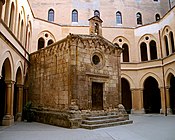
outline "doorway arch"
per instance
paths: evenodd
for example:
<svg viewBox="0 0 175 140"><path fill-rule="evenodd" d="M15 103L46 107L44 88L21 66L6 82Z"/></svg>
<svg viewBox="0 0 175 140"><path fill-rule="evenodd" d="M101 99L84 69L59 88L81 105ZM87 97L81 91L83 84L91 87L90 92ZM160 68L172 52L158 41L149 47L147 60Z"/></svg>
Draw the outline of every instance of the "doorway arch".
<svg viewBox="0 0 175 140"><path fill-rule="evenodd" d="M171 75L170 80L170 86L169 90L170 98L170 107L172 111L173 114L175 114L175 76Z"/></svg>
<svg viewBox="0 0 175 140"><path fill-rule="evenodd" d="M145 113L160 113L161 105L160 89L159 89L157 80L154 78L150 76L150 77L147 78L144 83L143 98Z"/></svg>
<svg viewBox="0 0 175 140"><path fill-rule="evenodd" d="M1 74L0 83L0 90L1 88L0 97L0 125L2 125L3 118L6 114L7 110L7 106L8 106L6 99L7 99L7 95L6 92L7 92L6 90L7 86L6 82L10 80L11 78L12 73L11 75L11 69L10 60L7 58L6 58L2 66Z"/></svg>
<svg viewBox="0 0 175 140"><path fill-rule="evenodd" d="M124 78L121 78L121 85L122 99L122 103L124 106L127 112L127 113L131 113L132 105L132 98L131 94L130 85L128 81Z"/></svg>

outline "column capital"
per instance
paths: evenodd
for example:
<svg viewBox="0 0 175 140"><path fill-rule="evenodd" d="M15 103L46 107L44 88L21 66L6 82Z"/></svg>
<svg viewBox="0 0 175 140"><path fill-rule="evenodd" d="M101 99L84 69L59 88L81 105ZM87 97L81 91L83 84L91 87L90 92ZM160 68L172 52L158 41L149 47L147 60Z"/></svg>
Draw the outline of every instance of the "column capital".
<svg viewBox="0 0 175 140"><path fill-rule="evenodd" d="M25 86L22 84L17 84L15 85L19 88L23 88Z"/></svg>
<svg viewBox="0 0 175 140"><path fill-rule="evenodd" d="M15 84L15 81L11 80L5 80L5 83L8 84Z"/></svg>

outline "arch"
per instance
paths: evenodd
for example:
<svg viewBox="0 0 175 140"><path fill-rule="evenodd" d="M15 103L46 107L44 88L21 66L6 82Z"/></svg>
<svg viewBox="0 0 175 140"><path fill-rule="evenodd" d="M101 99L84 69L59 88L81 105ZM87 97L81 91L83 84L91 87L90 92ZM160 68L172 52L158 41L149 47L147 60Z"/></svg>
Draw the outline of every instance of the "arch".
<svg viewBox="0 0 175 140"><path fill-rule="evenodd" d="M116 14L116 23L118 24L122 24L122 15L120 11L117 11Z"/></svg>
<svg viewBox="0 0 175 140"><path fill-rule="evenodd" d="M23 66L21 61L18 61L16 65L15 74L16 83L19 84L23 85L23 80L24 82L23 77Z"/></svg>
<svg viewBox="0 0 175 140"><path fill-rule="evenodd" d="M140 49L141 57L141 61L148 61L148 55L147 50L147 46L145 42L142 42L140 45Z"/></svg>
<svg viewBox="0 0 175 140"><path fill-rule="evenodd" d="M20 26L21 16L19 12L18 18L18 22L17 33L17 37L19 41L20 35Z"/></svg>
<svg viewBox="0 0 175 140"><path fill-rule="evenodd" d="M160 20L160 14L157 13L155 16L155 20L158 21Z"/></svg>
<svg viewBox="0 0 175 140"><path fill-rule="evenodd" d="M171 68L170 68L166 71L165 76L165 85L166 87L170 87L170 79L171 75L174 75L175 77L175 71Z"/></svg>
<svg viewBox="0 0 175 140"><path fill-rule="evenodd" d="M143 99L143 100L145 112L146 113L160 113L161 105L161 100L160 91L157 80L154 77L151 76L147 77L144 81Z"/></svg>
<svg viewBox="0 0 175 140"><path fill-rule="evenodd" d="M14 2L12 2L11 5L10 16L9 23L9 27L12 32L13 32L14 23L15 19L15 9Z"/></svg>
<svg viewBox="0 0 175 140"><path fill-rule="evenodd" d="M38 39L38 50L42 49L42 47L43 49L45 45L45 41L42 37Z"/></svg>
<svg viewBox="0 0 175 140"><path fill-rule="evenodd" d="M151 59L150 57L151 60L157 59L157 49L156 42L153 40L151 40L149 44L150 50L150 55Z"/></svg>
<svg viewBox="0 0 175 140"><path fill-rule="evenodd" d="M166 56L170 55L169 54L168 39L166 35L164 37L165 46L166 52Z"/></svg>
<svg viewBox="0 0 175 140"><path fill-rule="evenodd" d="M51 39L50 39L47 44L48 46L54 43L55 42Z"/></svg>
<svg viewBox="0 0 175 140"><path fill-rule="evenodd" d="M73 11L72 9L72 22L78 22L78 12L75 8Z"/></svg>
<svg viewBox="0 0 175 140"><path fill-rule="evenodd" d="M130 85L127 79L123 78L121 78L121 87L122 99L122 103L124 106L127 112L127 113L131 113L132 105L132 98L131 94Z"/></svg>
<svg viewBox="0 0 175 140"><path fill-rule="evenodd" d="M124 43L128 44L128 46L131 46L129 40L123 36L117 36L117 37L113 39L112 43L115 44L115 43L119 45L121 48ZM120 39L122 39L122 42L120 42Z"/></svg>
<svg viewBox="0 0 175 140"><path fill-rule="evenodd" d="M2 73L2 68L6 60L7 63L6 64L9 70L7 77L9 78L5 79L6 80L14 80L14 64L12 56L10 52L11 51L6 51L3 53L2 54L0 61L0 77Z"/></svg>
<svg viewBox="0 0 175 140"><path fill-rule="evenodd" d="M123 50L124 48L123 53L123 62L129 62L129 49L127 44L125 42L122 46Z"/></svg>
<svg viewBox="0 0 175 140"><path fill-rule="evenodd" d="M96 16L100 17L100 12L97 10L94 11L94 16Z"/></svg>
<svg viewBox="0 0 175 140"><path fill-rule="evenodd" d="M7 26L8 24L9 16L10 12L9 14L10 10L10 0L6 0L5 12L4 21L6 24Z"/></svg>
<svg viewBox="0 0 175 140"><path fill-rule="evenodd" d="M171 48L173 54L175 51L174 40L174 36L172 31L170 31L169 35L171 43Z"/></svg>
<svg viewBox="0 0 175 140"><path fill-rule="evenodd" d="M139 11L136 15L137 23L137 25L142 25L142 16L140 12Z"/></svg>
<svg viewBox="0 0 175 140"><path fill-rule="evenodd" d="M159 87L163 87L163 83L159 77L159 75L158 77L155 73L149 72L142 76L141 80L140 78L139 87L143 89L144 87L144 81L149 77L153 77L155 80L156 78L156 80L158 83Z"/></svg>
<svg viewBox="0 0 175 140"><path fill-rule="evenodd" d="M50 22L54 22L54 10L53 9L49 9L48 12L48 21Z"/></svg>
<svg viewBox="0 0 175 140"><path fill-rule="evenodd" d="M21 24L20 28L21 26L20 33L20 42L22 43L23 42L24 34L24 23L22 19Z"/></svg>
<svg viewBox="0 0 175 140"><path fill-rule="evenodd" d="M131 77L123 73L121 74L121 78L122 78L126 79L129 83L131 89L135 89L136 88L133 80Z"/></svg>

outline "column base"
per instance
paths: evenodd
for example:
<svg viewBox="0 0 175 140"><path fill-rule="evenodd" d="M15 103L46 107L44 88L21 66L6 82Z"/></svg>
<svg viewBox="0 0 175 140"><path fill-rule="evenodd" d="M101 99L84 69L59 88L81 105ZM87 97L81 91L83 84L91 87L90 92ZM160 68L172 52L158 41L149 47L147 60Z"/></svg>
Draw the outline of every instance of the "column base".
<svg viewBox="0 0 175 140"><path fill-rule="evenodd" d="M15 117L15 120L18 121L22 121L22 113L17 113Z"/></svg>
<svg viewBox="0 0 175 140"><path fill-rule="evenodd" d="M144 108L140 110L131 109L131 114L145 114L145 109Z"/></svg>
<svg viewBox="0 0 175 140"><path fill-rule="evenodd" d="M172 115L173 113L172 114L172 109L171 108L167 108L167 115ZM160 114L164 114L165 113L164 109L160 109Z"/></svg>
<svg viewBox="0 0 175 140"><path fill-rule="evenodd" d="M4 126L9 126L13 124L14 124L14 117L10 115L6 115L3 117L2 124Z"/></svg>

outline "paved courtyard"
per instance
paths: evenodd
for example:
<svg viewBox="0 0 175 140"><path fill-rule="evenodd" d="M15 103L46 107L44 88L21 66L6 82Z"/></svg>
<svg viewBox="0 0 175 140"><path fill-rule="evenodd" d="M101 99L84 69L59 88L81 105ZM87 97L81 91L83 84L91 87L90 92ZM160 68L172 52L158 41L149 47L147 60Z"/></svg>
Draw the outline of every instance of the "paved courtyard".
<svg viewBox="0 0 175 140"><path fill-rule="evenodd" d="M8 127L6 127L0 126L0 140L175 140L175 116L171 115L172 116L154 115L148 114L150 115L131 115L130 117L134 122L133 124L104 128L97 129L93 130L79 129L69 129L48 125L34 122L30 123L24 122L15 123L15 125Z"/></svg>

